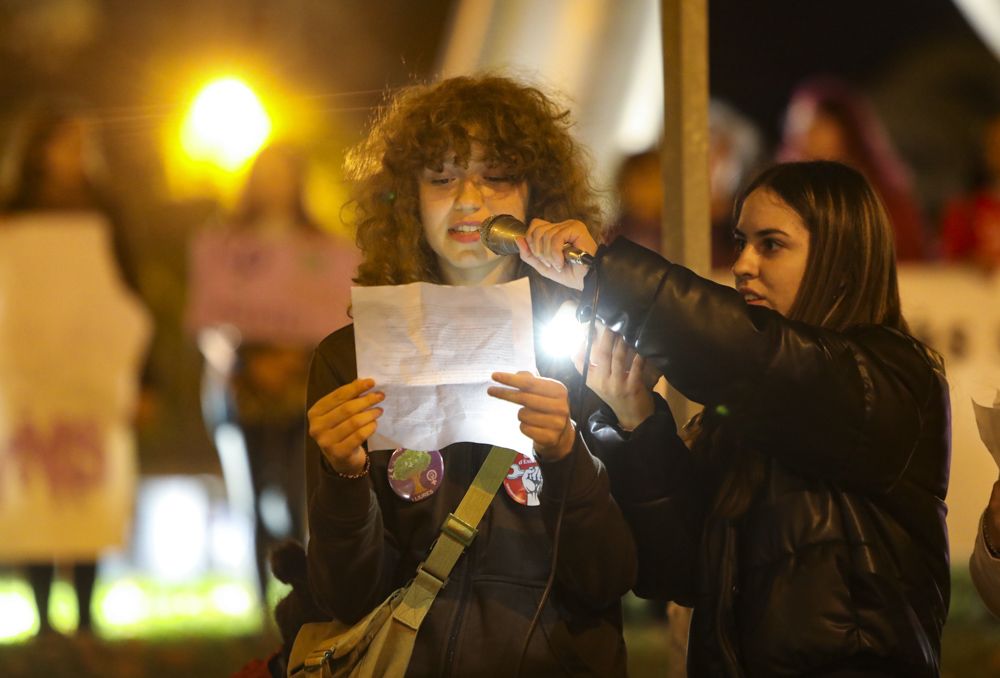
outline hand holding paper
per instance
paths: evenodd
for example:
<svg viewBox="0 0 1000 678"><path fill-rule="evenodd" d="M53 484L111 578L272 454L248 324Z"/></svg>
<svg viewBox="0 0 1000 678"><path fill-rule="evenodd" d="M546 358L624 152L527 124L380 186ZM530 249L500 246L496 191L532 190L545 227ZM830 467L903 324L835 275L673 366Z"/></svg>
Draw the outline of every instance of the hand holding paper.
<svg viewBox="0 0 1000 678"><path fill-rule="evenodd" d="M369 390L376 384L370 379L358 379L333 391L317 401L308 411L309 434L316 441L328 463L337 472L346 475L354 475L363 471L365 466L365 454L362 444L367 441L377 428L377 420L382 414L382 409L375 406L384 399L384 393Z"/></svg>
<svg viewBox="0 0 1000 678"><path fill-rule="evenodd" d="M488 389L488 395L522 406L518 411L520 430L532 440L538 456L550 462L566 457L572 449L576 430L571 421L567 389L560 381L535 376L525 371L513 374L499 372L492 375L496 381L510 388L492 387Z"/></svg>
<svg viewBox="0 0 1000 678"><path fill-rule="evenodd" d="M1000 388L998 390L992 407L980 405L974 401L972 402L981 439L1000 468Z"/></svg>

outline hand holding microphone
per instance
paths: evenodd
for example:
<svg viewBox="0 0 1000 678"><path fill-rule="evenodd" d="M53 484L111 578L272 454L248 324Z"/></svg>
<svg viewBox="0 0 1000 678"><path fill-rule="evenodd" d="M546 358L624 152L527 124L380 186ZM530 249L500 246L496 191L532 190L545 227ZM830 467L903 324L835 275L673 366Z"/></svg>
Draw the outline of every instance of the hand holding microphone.
<svg viewBox="0 0 1000 678"><path fill-rule="evenodd" d="M480 232L481 240L488 249L501 255L519 254L523 260L544 276L568 287L582 290L583 281L597 248L597 244L584 224L576 219L555 223L533 218L529 226L510 215L502 214L492 216L483 221Z"/></svg>

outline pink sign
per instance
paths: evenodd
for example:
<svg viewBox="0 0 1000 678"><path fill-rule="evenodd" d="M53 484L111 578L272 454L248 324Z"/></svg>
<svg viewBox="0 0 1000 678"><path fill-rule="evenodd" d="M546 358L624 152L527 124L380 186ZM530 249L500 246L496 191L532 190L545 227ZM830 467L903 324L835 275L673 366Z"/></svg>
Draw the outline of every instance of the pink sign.
<svg viewBox="0 0 1000 678"><path fill-rule="evenodd" d="M353 278L361 255L352 242L319 234L293 234L277 237L221 230L203 232L194 239L190 250L189 297L187 325L193 330L226 324L236 326L244 340L314 345L331 332L350 322L347 312Z"/></svg>

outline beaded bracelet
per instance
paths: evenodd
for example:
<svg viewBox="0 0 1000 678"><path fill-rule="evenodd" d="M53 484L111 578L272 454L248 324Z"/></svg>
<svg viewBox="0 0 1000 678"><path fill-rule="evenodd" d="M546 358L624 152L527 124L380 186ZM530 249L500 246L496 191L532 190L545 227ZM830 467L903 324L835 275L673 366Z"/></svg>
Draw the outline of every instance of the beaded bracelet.
<svg viewBox="0 0 1000 678"><path fill-rule="evenodd" d="M981 524L982 534L984 543L989 554L993 558L1000 559L1000 551L991 543L988 535L987 524L986 522L987 518L985 511L982 517Z"/></svg>
<svg viewBox="0 0 1000 678"><path fill-rule="evenodd" d="M331 467L331 470L339 477L345 479L354 480L359 479L369 474L371 462L370 457L367 453L365 456L365 464L360 472L353 474L348 474L342 473Z"/></svg>

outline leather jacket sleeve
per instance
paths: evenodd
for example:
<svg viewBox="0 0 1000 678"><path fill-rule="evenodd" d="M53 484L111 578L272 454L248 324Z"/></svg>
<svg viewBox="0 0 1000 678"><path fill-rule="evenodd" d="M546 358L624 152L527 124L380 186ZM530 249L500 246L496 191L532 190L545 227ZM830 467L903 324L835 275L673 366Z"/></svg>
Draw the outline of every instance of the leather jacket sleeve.
<svg viewBox="0 0 1000 678"><path fill-rule="evenodd" d="M905 471L922 432L921 413L942 385L926 354L913 339L882 326L862 326L840 333L791 321L770 309L748 306L734 289L713 283L621 237L598 252L598 263L587 276L583 298L593 300L596 285L601 286L594 305L598 318L619 333L684 395L695 402L723 407L728 416L736 417L747 440L800 474L825 478L867 492L888 492ZM794 445L771 445L777 431Z"/></svg>
<svg viewBox="0 0 1000 678"><path fill-rule="evenodd" d="M338 476L326 463L317 444L307 434L306 447L309 539L307 555L310 588L316 602L322 610L348 624L356 622L383 600L394 588L392 577L399 557L392 535L383 528L383 518L369 478L349 479ZM340 386L353 380L353 375L341 375L318 351L314 356L310 372L306 407L311 407L317 400Z"/></svg>
<svg viewBox="0 0 1000 678"><path fill-rule="evenodd" d="M638 554L637 580L633 590L639 597L673 601L692 606L696 593L696 575L703 521L704 498L700 494L702 472L695 457L677 434L673 416L666 403L658 396L653 396L656 408L653 414L631 432L624 432L618 427L613 412L604 406L591 415L588 424L588 440L607 465L613 494L632 529Z"/></svg>

